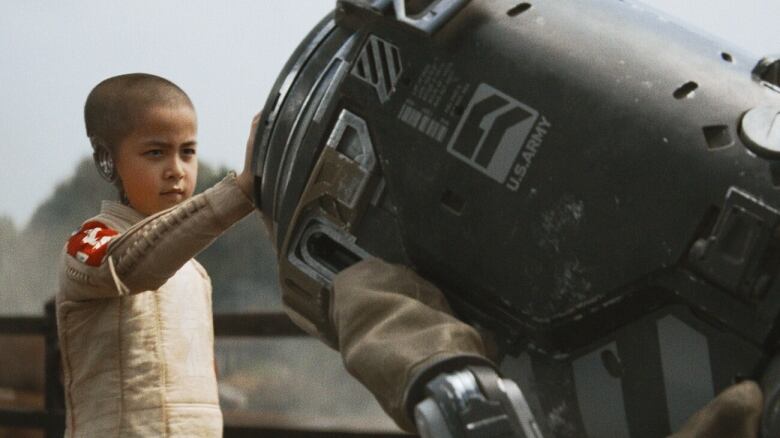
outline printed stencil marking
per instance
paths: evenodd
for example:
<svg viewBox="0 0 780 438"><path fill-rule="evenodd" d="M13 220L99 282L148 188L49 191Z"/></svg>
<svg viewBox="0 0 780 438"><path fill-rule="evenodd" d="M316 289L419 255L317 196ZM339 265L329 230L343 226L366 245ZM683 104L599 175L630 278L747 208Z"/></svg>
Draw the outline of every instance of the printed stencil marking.
<svg viewBox="0 0 780 438"><path fill-rule="evenodd" d="M443 119L437 119L428 114L429 111L417 109L410 98L402 107L398 115L399 119L408 125L416 129L427 136L439 142L443 141L448 131L447 122Z"/></svg>
<svg viewBox="0 0 780 438"><path fill-rule="evenodd" d="M517 189L541 143L542 138L551 124L542 116L542 122L535 132L534 129L540 116L538 111L522 103L489 85L482 83L477 88L463 115L447 148L450 153L501 184L505 183L514 169L512 182L506 186L512 190ZM524 154L524 163L519 163L521 168L513 168L526 142L532 133L537 137L533 149Z"/></svg>
<svg viewBox="0 0 780 438"><path fill-rule="evenodd" d="M387 102L395 91L397 83L403 72L400 50L394 45L371 34L367 40L354 64L351 74L371 85L376 91L381 103Z"/></svg>

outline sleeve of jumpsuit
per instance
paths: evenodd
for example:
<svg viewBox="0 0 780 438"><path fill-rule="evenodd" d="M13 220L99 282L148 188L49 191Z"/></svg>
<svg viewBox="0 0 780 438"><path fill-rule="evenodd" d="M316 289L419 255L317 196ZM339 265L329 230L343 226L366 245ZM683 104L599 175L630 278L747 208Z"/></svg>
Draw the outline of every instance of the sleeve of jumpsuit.
<svg viewBox="0 0 780 438"><path fill-rule="evenodd" d="M107 298L157 289L169 279L177 270L237 221L253 211L253 204L237 185L234 174L230 174L223 180L207 190L175 206L144 219L120 235L112 230L98 230L75 241L72 237L64 257L64 274L61 278L60 292L65 300L83 300Z"/></svg>

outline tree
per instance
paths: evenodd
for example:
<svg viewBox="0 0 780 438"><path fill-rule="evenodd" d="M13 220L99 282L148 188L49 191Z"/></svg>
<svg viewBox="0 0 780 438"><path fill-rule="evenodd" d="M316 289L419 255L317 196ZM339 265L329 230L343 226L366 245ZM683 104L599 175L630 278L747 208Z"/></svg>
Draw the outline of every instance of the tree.
<svg viewBox="0 0 780 438"><path fill-rule="evenodd" d="M0 295L0 311L7 313L41 313L45 302L55 294L60 260L64 245L70 235L85 220L98 212L102 200L116 200L118 196L116 189L101 179L89 158L78 163L73 176L56 187L52 195L37 208L26 228L19 233L10 219L0 217L0 269L3 291ZM241 311L254 310L279 303L276 281L276 260L257 214L253 214L239 223L197 257L211 274L214 291L214 305L216 311ZM226 168L216 169L205 163L200 163L197 191L202 191L219 181L227 172Z"/></svg>

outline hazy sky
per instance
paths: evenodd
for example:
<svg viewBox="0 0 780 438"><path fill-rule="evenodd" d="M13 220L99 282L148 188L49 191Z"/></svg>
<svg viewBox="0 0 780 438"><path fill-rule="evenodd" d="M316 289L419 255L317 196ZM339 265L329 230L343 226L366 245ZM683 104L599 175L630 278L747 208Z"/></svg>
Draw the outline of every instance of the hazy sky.
<svg viewBox="0 0 780 438"><path fill-rule="evenodd" d="M91 152L83 129L83 102L90 89L100 80L116 74L141 71L158 74L173 80L189 93L199 113L199 156L210 163L240 168L251 116L261 108L280 69L305 34L335 5L335 0L164 0L80 0L76 2L32 0L0 1L0 215L11 216L22 227L37 206L46 199L58 183L71 175L76 162ZM780 54L780 0L650 0L646 2L700 29L730 41L758 57L771 53Z"/></svg>

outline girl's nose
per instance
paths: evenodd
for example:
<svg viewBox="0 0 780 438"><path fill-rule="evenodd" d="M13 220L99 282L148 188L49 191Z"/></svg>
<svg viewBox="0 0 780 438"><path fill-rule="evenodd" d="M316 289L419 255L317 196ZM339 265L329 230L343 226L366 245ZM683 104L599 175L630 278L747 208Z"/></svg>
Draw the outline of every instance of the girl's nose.
<svg viewBox="0 0 780 438"><path fill-rule="evenodd" d="M176 179L181 179L185 173L183 164L178 157L173 157L171 163L166 169L164 176L167 179L171 178Z"/></svg>

